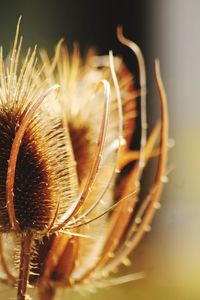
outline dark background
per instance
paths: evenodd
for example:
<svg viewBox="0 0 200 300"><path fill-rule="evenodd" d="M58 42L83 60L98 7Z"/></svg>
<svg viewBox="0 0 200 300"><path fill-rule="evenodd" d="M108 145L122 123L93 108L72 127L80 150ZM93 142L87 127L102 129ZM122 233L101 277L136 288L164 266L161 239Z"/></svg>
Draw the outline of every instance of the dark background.
<svg viewBox="0 0 200 300"><path fill-rule="evenodd" d="M21 32L24 38L24 46L32 47L36 44L41 48L47 48L50 53L53 53L53 49L60 38L64 38L69 48L72 49L73 42L79 43L82 54L84 54L88 48L92 46L96 48L99 54L107 54L110 49L114 50L114 54L122 55L134 75L137 71L137 64L135 59L130 50L123 46L117 41L116 32L116 26L122 25L126 36L134 40L142 49L146 59L149 59L149 49L151 41L151 15L150 11L151 7L150 1L141 0L123 1L117 1L67 0L49 1L45 0L41 1L0 1L0 44L4 45L5 53L9 51L13 38L17 20L20 15L22 15ZM152 75L153 69L153 58L151 61L151 68L148 68L148 74ZM137 86L137 76L135 76L136 84Z"/></svg>
<svg viewBox="0 0 200 300"><path fill-rule="evenodd" d="M140 44L142 48L147 47L148 43L147 38L149 35L148 29L150 29L149 22L150 15L148 14L150 1L100 1L82 0L78 1L66 0L68 1L61 0L57 1L1 1L1 7L0 14L1 24L5 24L0 29L0 37L3 42L8 39L8 35L12 33L19 15L23 15L21 29L25 38L26 43L33 45L39 41L41 46L46 47L56 43L63 36L70 45L74 41L78 41L83 49L89 46L93 45L97 46L100 51L104 52L111 48L119 49L116 45L116 40L115 31L117 25L123 25L127 35L134 36L135 41Z"/></svg>

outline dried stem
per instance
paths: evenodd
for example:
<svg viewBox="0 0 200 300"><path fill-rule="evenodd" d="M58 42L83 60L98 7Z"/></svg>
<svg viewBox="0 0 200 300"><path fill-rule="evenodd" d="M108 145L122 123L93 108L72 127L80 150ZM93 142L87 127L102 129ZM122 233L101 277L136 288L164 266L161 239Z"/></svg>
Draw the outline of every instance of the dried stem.
<svg viewBox="0 0 200 300"><path fill-rule="evenodd" d="M41 300L53 300L55 298L56 290L54 287L48 285L48 286L40 288L39 287L38 295L38 299Z"/></svg>
<svg viewBox="0 0 200 300"><path fill-rule="evenodd" d="M19 279L18 286L18 290L17 299L20 300L26 300L26 291L28 282L30 265L31 251L33 238L33 234L29 232L27 233L22 235L21 242L21 247L20 262Z"/></svg>

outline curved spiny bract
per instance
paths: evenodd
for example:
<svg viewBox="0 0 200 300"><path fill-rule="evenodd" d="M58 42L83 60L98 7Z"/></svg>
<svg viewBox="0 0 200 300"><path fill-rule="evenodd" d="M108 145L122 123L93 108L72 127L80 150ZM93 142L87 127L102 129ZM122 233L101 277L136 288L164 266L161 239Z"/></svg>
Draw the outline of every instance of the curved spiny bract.
<svg viewBox="0 0 200 300"><path fill-rule="evenodd" d="M150 223L154 215L159 203L158 203L162 188L166 170L168 131L168 117L166 100L166 96L160 74L159 65L156 61L156 78L160 95L161 109L160 149L160 152L157 172L155 177L155 181L147 197L138 203L136 213L134 207L137 200L137 195L139 191L138 186L142 170L144 167L151 154L153 145L158 132L159 127L155 129L147 144L144 144L144 138L141 134L141 151L145 151L139 157L139 159L132 171L125 179L125 184L121 188L122 195L131 193L131 184L136 190L134 197L130 197L127 202L121 202L114 212L110 222L108 222L108 229L107 242L100 256L98 263L86 271L84 276L77 281L79 283L88 278L92 281L103 279L104 276L107 276L122 263L129 265L127 257L135 248L145 233L150 230ZM128 45L132 47L133 51L138 51L139 55L138 60L141 67L141 73L144 66L143 59L140 52L133 42L129 41L123 37L119 38ZM146 124L145 117L142 118L143 112L141 112L142 129L143 127L145 130ZM125 228L129 225L127 232ZM134 215L131 222L131 217L134 213ZM141 108L143 111L145 104ZM118 245L122 242L119 248Z"/></svg>

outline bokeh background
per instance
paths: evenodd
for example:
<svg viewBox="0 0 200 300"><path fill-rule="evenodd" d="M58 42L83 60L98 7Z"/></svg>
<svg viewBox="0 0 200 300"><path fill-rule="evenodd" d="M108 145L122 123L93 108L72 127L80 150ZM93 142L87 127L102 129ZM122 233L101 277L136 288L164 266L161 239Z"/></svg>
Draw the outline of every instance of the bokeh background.
<svg viewBox="0 0 200 300"><path fill-rule="evenodd" d="M20 1L1 0L0 5L0 44L4 46L6 54L10 47L19 15L23 16L21 27L21 32L24 37L24 48L38 44L39 48L46 47L52 54L54 46L60 38L64 37L70 49L74 41L78 41L83 53L92 45L98 49L100 54L105 54L110 49L124 57L129 67L136 76L137 82L137 64L130 51L117 43L116 34L116 25L123 25L126 36L138 43L142 49L146 60L148 81L148 111L150 128L158 116L157 108L159 103L155 86L154 71L154 58L160 57L162 73L167 92L170 116L170 137L175 140L175 147L169 152L169 168L176 168L170 173L169 182L165 187L162 199L162 208L157 214L154 220L152 232L148 234L132 256L132 266L129 271L145 271L147 276L142 280L98 291L95 295L87 294L84 299L94 299L159 300L195 300L200 299L200 187L199 181L200 161L200 61L200 0L172 0L164 1L154 0L144 1L140 0L118 1L61 0L53 1L48 0ZM79 300L83 297L76 293L63 293L61 299ZM0 299L6 299L12 293L2 286L0 293Z"/></svg>

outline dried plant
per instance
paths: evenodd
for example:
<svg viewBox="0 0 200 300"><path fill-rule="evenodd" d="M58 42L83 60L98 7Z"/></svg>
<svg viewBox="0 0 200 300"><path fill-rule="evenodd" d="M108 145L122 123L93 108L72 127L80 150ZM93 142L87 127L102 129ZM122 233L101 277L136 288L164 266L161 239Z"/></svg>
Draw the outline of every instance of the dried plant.
<svg viewBox="0 0 200 300"><path fill-rule="evenodd" d="M27 285L38 287L38 299L53 299L57 287L101 287L138 278L141 274L128 275L118 278L112 278L111 273L122 263L129 265L128 255L134 250L145 233L150 230L150 223L156 210L159 206L159 199L165 177L167 151L168 129L166 98L160 74L158 61L155 68L157 84L160 96L161 119L147 139L146 100L146 80L144 60L141 52L137 45L123 37L122 28L118 28L118 37L122 44L126 45L132 49L138 59L141 91L135 92L133 78L121 58L113 56L111 51L108 56L99 56L89 53L84 61L80 59L77 45L71 57L62 41L57 45L54 58L50 59L45 51L41 51L41 62L38 67L36 49L28 51L23 62L19 56L23 39L19 39L19 22L10 58L4 63L2 47L0 51L0 205L0 228L1 232L0 251L2 275L1 282L18 288L17 300L28 299ZM158 155L158 165L154 183L147 197L139 200L140 183L143 170L150 158ZM141 142L139 151L130 149L130 143L134 132L137 109L136 100L140 96ZM130 162L134 162L129 171L123 171ZM159 146L155 145L160 134Z"/></svg>

